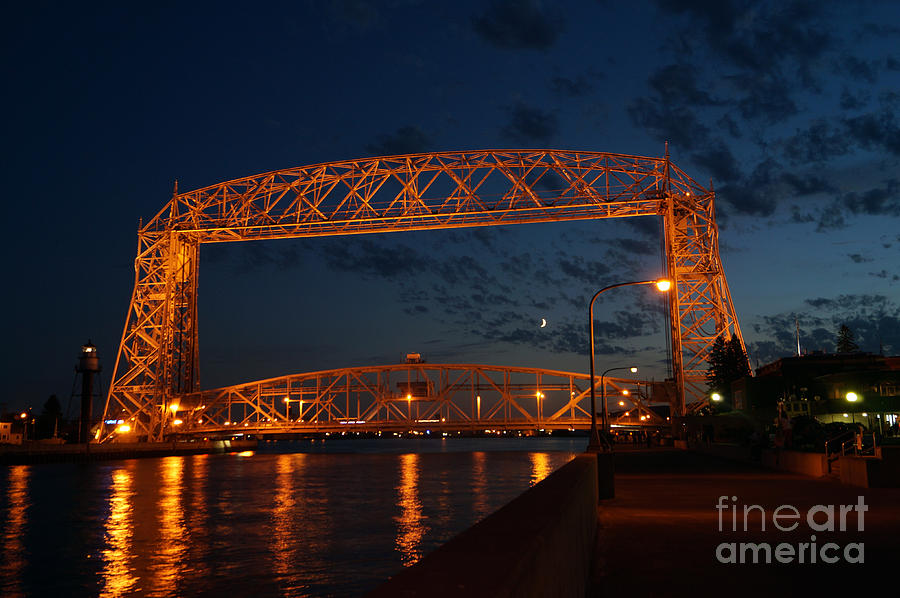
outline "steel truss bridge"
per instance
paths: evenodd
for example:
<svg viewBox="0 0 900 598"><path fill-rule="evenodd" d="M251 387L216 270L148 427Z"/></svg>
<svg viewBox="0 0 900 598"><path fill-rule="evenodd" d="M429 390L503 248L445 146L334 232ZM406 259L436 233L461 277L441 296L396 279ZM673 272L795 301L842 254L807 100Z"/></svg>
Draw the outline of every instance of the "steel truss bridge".
<svg viewBox="0 0 900 598"><path fill-rule="evenodd" d="M377 157L292 168L246 177L183 193L176 192L158 214L139 228L134 286L104 411L103 422L127 420L136 436L157 442L173 432L172 408L197 392L199 355L197 299L200 244L212 243L611 218L655 216L662 217L667 276L675 285L668 298L676 415L703 404L707 357L715 339L735 336L743 342L719 255L713 190L702 187L665 157L645 157L606 153L557 150L486 150ZM272 411L248 400L242 402L271 420ZM104 423L99 438L109 440L115 433L115 425Z"/></svg>
<svg viewBox="0 0 900 598"><path fill-rule="evenodd" d="M172 403L167 418L174 432L184 436L215 436L241 434L280 434L378 432L474 432L520 430L589 430L591 422L589 410L589 376L585 374L530 368L504 367L473 364L403 364L330 370L284 376L183 395L180 403ZM666 418L649 409L649 401L660 396L663 384L629 379L604 377L600 391L619 414L610 420L614 426L666 426ZM619 401L629 404L628 412L617 406Z"/></svg>

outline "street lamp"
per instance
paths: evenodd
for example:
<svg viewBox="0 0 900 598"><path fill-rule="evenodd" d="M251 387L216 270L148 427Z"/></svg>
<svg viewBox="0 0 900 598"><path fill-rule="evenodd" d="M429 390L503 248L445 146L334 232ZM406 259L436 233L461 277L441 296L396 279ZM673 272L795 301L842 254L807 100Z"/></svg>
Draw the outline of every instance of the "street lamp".
<svg viewBox="0 0 900 598"><path fill-rule="evenodd" d="M608 449L609 447L607 439L610 432L608 409L608 404L606 399L604 377L608 372L627 369L632 373L636 373L639 369L633 366L629 367L625 367L616 367L605 370L601 375L600 379L601 393L601 401L603 408L603 419L604 435L603 440Z"/></svg>
<svg viewBox="0 0 900 598"><path fill-rule="evenodd" d="M590 383L591 405L591 430L588 451L612 450L605 435L601 444L596 421L595 377L594 372L594 328L593 305L598 296L608 290L619 287L637 285L654 284L660 292L670 291L672 283L667 279L651 280L620 283L602 288L594 294L589 304L589 327L590 349ZM604 400L604 421L606 424L608 418Z"/></svg>

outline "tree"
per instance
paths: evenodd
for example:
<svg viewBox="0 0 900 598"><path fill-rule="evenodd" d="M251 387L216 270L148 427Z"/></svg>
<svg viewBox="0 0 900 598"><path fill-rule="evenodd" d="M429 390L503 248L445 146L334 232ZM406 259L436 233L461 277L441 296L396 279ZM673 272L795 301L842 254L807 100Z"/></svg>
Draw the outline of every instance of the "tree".
<svg viewBox="0 0 900 598"><path fill-rule="evenodd" d="M839 329L837 336L837 353L850 353L858 351L859 347L855 341L855 336L851 329L846 325L842 324Z"/></svg>
<svg viewBox="0 0 900 598"><path fill-rule="evenodd" d="M61 406L56 394L50 396L44 405L41 413L38 417L37 426L37 438L48 438L53 437L61 423Z"/></svg>
<svg viewBox="0 0 900 598"><path fill-rule="evenodd" d="M725 397L729 396L732 382L746 376L750 375L749 363L745 352L737 336L733 336L728 342L720 335L714 343L709 355L709 367L707 373L708 388L710 392L718 392Z"/></svg>

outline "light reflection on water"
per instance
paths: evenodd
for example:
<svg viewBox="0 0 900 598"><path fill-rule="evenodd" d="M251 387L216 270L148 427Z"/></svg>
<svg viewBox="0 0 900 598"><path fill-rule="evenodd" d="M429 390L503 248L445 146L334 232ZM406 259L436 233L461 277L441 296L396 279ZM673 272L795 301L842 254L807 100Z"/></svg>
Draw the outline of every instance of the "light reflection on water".
<svg viewBox="0 0 900 598"><path fill-rule="evenodd" d="M102 573L102 587L100 595L104 597L113 597L124 596L133 590L138 580L132 569L133 551L133 474L126 465L112 472L112 486L109 498L109 514L105 523L106 541L107 546L102 552L104 563Z"/></svg>
<svg viewBox="0 0 900 598"><path fill-rule="evenodd" d="M397 501L400 508L400 514L394 519L397 523L397 530L396 549L400 552L404 566L410 565L421 559L421 542L428 529L424 522L422 507L418 494L419 488L419 455L414 453L401 455L401 480L397 490L398 494Z"/></svg>
<svg viewBox="0 0 900 598"><path fill-rule="evenodd" d="M535 485L549 475L553 470L549 453L530 453L529 457L531 458L532 467L531 486Z"/></svg>
<svg viewBox="0 0 900 598"><path fill-rule="evenodd" d="M159 527L159 537L151 561L149 583L149 596L167 596L175 594L183 575L186 566L185 557L188 541L182 502L183 489L182 485L186 457L173 456L160 459L159 486L159 493L156 511Z"/></svg>
<svg viewBox="0 0 900 598"><path fill-rule="evenodd" d="M85 464L18 466L0 470L0 520L3 524L0 571L0 596L183 596L206 595L305 596L358 596L518 495L583 450L584 442L553 439L530 439L526 442L470 441L419 443L369 441L265 444L253 456L204 455ZM55 574L45 574L50 564Z"/></svg>
<svg viewBox="0 0 900 598"><path fill-rule="evenodd" d="M24 532L27 520L28 496L28 485L30 470L30 466L22 465L8 467L9 474L5 487L5 516L1 519L4 523L3 532L2 561L0 561L0 578L6 580L1 587L0 595L7 596L11 598L26 595L23 591L21 575L26 562L23 539Z"/></svg>

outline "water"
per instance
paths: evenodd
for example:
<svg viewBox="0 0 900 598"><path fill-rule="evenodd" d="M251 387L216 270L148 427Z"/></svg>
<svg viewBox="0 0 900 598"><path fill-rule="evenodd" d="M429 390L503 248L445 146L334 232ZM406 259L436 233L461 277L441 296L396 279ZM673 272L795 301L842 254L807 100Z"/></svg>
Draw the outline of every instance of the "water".
<svg viewBox="0 0 900 598"><path fill-rule="evenodd" d="M0 549L0 596L301 596L358 596L520 494L585 448L586 439L448 439L437 440L343 440L264 444L253 454L203 455L81 464L12 466L0 471L0 521L3 525Z"/></svg>

